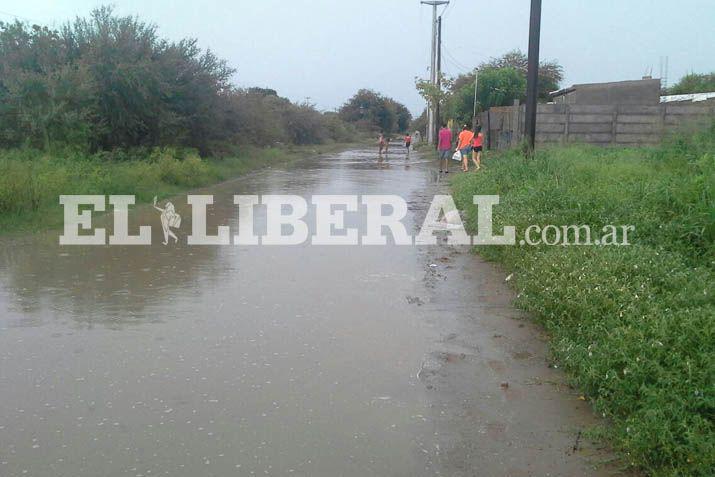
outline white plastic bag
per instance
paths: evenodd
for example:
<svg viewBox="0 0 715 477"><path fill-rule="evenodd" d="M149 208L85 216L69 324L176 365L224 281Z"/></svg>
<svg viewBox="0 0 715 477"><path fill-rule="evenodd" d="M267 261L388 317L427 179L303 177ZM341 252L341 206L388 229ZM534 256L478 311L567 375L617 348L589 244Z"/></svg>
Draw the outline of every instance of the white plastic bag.
<svg viewBox="0 0 715 477"><path fill-rule="evenodd" d="M457 161L459 161L458 162L462 160L462 156L459 150L456 150L452 157L452 160Z"/></svg>

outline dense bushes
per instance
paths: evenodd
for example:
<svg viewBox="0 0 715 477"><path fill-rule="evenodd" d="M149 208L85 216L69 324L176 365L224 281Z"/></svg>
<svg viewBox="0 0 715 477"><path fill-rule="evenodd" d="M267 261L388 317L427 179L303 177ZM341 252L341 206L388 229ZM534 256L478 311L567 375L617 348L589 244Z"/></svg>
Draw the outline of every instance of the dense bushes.
<svg viewBox="0 0 715 477"><path fill-rule="evenodd" d="M270 145L278 143L309 144L318 144L332 141L343 142L354 140L357 133L355 127L340 120L334 112L320 113L309 103L295 104L284 98L279 97L274 91L254 88L244 90L235 90L228 100L224 128L235 132L233 143L259 145Z"/></svg>
<svg viewBox="0 0 715 477"><path fill-rule="evenodd" d="M149 202L154 195L166 197L189 189L207 185L234 177L270 163L277 164L315 151L315 145L309 148L294 146L290 149L244 146L231 149L231 155L222 159L216 158L202 159L195 150L169 147L127 151L121 150L88 154L67 150L50 153L24 148L0 151L0 232L31 227L46 227L62 224L62 211L57 198L63 194L128 194L137 196L137 202ZM331 146L319 146L324 150Z"/></svg>
<svg viewBox="0 0 715 477"><path fill-rule="evenodd" d="M227 145L241 143L265 145L277 142L307 144L344 140L351 135L350 126L338 123L334 114L323 114L309 104L294 104L268 89L235 90L229 81L235 71L209 51L201 51L193 38L171 43L158 37L155 26L141 22L138 18L114 16L110 7L94 10L88 19L80 18L58 30L20 23L0 23L0 147L26 146L45 149L70 146L76 149L93 151L161 146L194 147L203 154L221 152Z"/></svg>
<svg viewBox="0 0 715 477"><path fill-rule="evenodd" d="M628 463L655 475L711 475L715 460L715 125L708 132L671 138L655 149L612 149L578 146L539 150L534 160L526 160L516 152L488 157L483 172L459 176L453 184L458 205L467 210L469 228L477 223L471 200L472 194L500 194L502 203L495 207L495 231L505 224L516 226L518 235L530 224L590 224L595 231L605 224L632 224L631 245L616 247L590 246L482 247L480 253L503 264L514 273L519 305L533 314L549 331L554 358L563 365L575 384L592 400L595 408L613 421L604 431Z"/></svg>
<svg viewBox="0 0 715 477"><path fill-rule="evenodd" d="M157 37L155 26L146 24L133 17L115 17L109 7L94 11L89 19L80 18L58 30L18 23L0 25L0 107L2 111L0 127L3 146L29 145L47 148L52 144L86 145L94 149L176 143L205 149L212 139L220 138L222 131L216 128L218 104L229 88L228 80L234 71L208 51L202 53L193 39L170 43Z"/></svg>
<svg viewBox="0 0 715 477"><path fill-rule="evenodd" d="M149 160L126 162L113 161L108 162L99 155L91 156L76 154L45 155L29 149L18 149L4 152L0 156L0 210L0 216L21 215L51 205L56 206L60 194L102 194L135 193L145 199L157 186L166 185L189 188L201 185L217 178L218 172L206 161L202 161L196 153L180 153L172 149L158 149L152 152Z"/></svg>

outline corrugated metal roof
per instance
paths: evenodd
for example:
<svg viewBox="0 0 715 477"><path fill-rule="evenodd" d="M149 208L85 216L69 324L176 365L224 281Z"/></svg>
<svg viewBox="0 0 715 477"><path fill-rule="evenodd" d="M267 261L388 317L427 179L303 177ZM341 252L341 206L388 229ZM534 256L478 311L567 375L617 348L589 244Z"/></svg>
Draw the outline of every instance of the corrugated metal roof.
<svg viewBox="0 0 715 477"><path fill-rule="evenodd" d="M677 102L697 102L706 101L712 98L715 98L715 92L709 92L705 93L684 94L678 95L668 95L660 97L660 103Z"/></svg>
<svg viewBox="0 0 715 477"><path fill-rule="evenodd" d="M569 93L575 91L576 87L575 85L570 87L569 87L550 92L549 94L552 98L564 95Z"/></svg>

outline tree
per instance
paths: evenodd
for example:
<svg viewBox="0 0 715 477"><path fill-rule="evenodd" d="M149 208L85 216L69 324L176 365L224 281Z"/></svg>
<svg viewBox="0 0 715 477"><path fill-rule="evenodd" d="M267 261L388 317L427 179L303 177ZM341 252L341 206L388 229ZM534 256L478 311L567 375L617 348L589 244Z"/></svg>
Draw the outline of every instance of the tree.
<svg viewBox="0 0 715 477"><path fill-rule="evenodd" d="M233 144L318 143L349 135L353 129L336 117L323 115L311 104L295 104L268 88L235 89L230 82L234 70L212 52L200 49L194 38L174 42L158 38L156 26L129 16L117 16L109 6L91 11L89 18L78 18L56 30L20 22L0 23L0 147L27 145L47 149L57 143L94 151L169 146L197 148L203 154L230 151ZM372 120L388 131L404 127L410 120L409 111L394 100L377 95ZM110 157L129 157L118 153Z"/></svg>
<svg viewBox="0 0 715 477"><path fill-rule="evenodd" d="M538 88L538 99L544 101L549 101L550 97L549 93L558 90L563 77L563 67L555 60L541 61L539 65ZM492 58L488 61L480 64L479 70L490 68L498 69L501 68L514 68L526 77L528 69L528 56L517 49L508 52L500 57Z"/></svg>
<svg viewBox="0 0 715 477"><path fill-rule="evenodd" d="M70 45L71 53L78 61L86 64L96 86L97 122L95 147L105 148L176 143L196 147L207 153L210 140L216 139L217 105L222 94L230 89L229 80L234 71L210 51L202 52L194 38L170 43L157 37L155 25L145 23L134 17L116 17L109 6L93 10L88 19L78 18L63 28L64 43Z"/></svg>
<svg viewBox="0 0 715 477"><path fill-rule="evenodd" d="M423 134L426 133L427 127L427 109L425 108L420 115L412 120L410 127L410 131L419 131Z"/></svg>
<svg viewBox="0 0 715 477"><path fill-rule="evenodd" d="M386 104L387 108L395 112L396 120L396 132L406 132L408 129L412 118L411 114L407 108L402 104L397 102L390 98L386 98Z"/></svg>
<svg viewBox="0 0 715 477"><path fill-rule="evenodd" d="M289 135L290 142L297 144L309 144L324 143L327 137L322 126L325 119L322 114L315 109L313 104L307 102L295 105L291 103L285 112L285 128Z"/></svg>
<svg viewBox="0 0 715 477"><path fill-rule="evenodd" d="M82 65L67 64L68 53L58 32L34 25L29 27L17 21L11 24L0 23L0 141L9 145L25 144L47 148L52 141L67 138L75 138L86 135L86 129L92 86Z"/></svg>
<svg viewBox="0 0 715 477"><path fill-rule="evenodd" d="M680 79L680 81L669 88L667 93L673 95L711 92L715 92L715 72L708 74L702 74L692 73L687 75Z"/></svg>
<svg viewBox="0 0 715 477"><path fill-rule="evenodd" d="M444 112L444 117L456 120L460 124L471 124L474 110L474 81L470 83L464 84L461 88L451 93L445 103ZM481 110L478 106L477 111Z"/></svg>
<svg viewBox="0 0 715 477"><path fill-rule="evenodd" d="M252 94L259 94L265 96L278 96L278 94L276 90L268 88L256 87L249 87L247 91Z"/></svg>
<svg viewBox="0 0 715 477"><path fill-rule="evenodd" d="M526 84L526 78L521 72L512 67L504 67L500 68L489 68L483 69L480 73L477 94L477 102L485 108L493 106L505 106L513 104L515 99L521 100L525 99Z"/></svg>
<svg viewBox="0 0 715 477"><path fill-rule="evenodd" d="M525 100L528 57L519 50L513 50L501 56L480 64L476 70L479 74L478 80L476 112L480 112L495 106L504 106L513 104L514 100ZM433 104L436 100L442 105L445 116L470 125L475 108L474 99L475 73L463 74L452 80L443 80L445 90L437 90L435 86L427 81L417 80L416 85L420 94ZM549 93L558 89L563 78L563 68L555 61L540 62L538 96L541 101L550 101Z"/></svg>
<svg viewBox="0 0 715 477"><path fill-rule="evenodd" d="M505 106L512 105L515 99L525 100L526 84L526 78L521 72L512 67L503 67L497 68L487 67L480 70L479 75L479 82L477 92L477 111L483 111L495 106ZM446 103L446 114L462 123L471 124L474 108L474 80L470 83L464 83L461 88L451 93Z"/></svg>
<svg viewBox="0 0 715 477"><path fill-rule="evenodd" d="M388 134L395 132L406 131L411 119L411 115L408 109L399 102L368 89L361 89L340 108L338 112L340 118L345 121L354 124L362 129L372 131L378 130Z"/></svg>
<svg viewBox="0 0 715 477"><path fill-rule="evenodd" d="M442 109L445 105L450 97L450 93L453 88L453 80L440 73L439 82L439 86L433 83L429 80L422 79L417 77L415 79L415 86L419 93L431 107L436 107L438 104ZM437 118L437 122L440 122L441 118ZM441 114L442 115L442 110L440 110Z"/></svg>

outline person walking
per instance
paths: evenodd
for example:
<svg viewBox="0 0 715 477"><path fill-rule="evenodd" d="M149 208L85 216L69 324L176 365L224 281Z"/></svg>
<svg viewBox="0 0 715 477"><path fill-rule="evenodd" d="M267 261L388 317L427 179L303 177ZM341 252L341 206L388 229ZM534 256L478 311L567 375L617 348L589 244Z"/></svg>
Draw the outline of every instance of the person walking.
<svg viewBox="0 0 715 477"><path fill-rule="evenodd" d="M408 132L404 138L404 142L407 154L407 157L409 157L410 150L412 139L412 138Z"/></svg>
<svg viewBox="0 0 715 477"><path fill-rule="evenodd" d="M477 126L474 137L472 141L472 160L476 167L476 170L479 170L481 166L481 158L483 147L484 134L481 131L481 126Z"/></svg>
<svg viewBox="0 0 715 477"><path fill-rule="evenodd" d="M386 149L386 143L384 135L381 132L378 139L379 151L379 156L382 156L383 150L384 149Z"/></svg>
<svg viewBox="0 0 715 477"><path fill-rule="evenodd" d="M438 134L438 150L440 167L439 172L449 173L448 162L452 153L451 154L452 146L452 131L447 127L446 123L442 123L441 128Z"/></svg>
<svg viewBox="0 0 715 477"><path fill-rule="evenodd" d="M474 133L470 130L468 125L465 124L462 129L458 137L458 143L457 148L461 155L462 161L462 168L463 172L468 172L468 164L469 156L471 152L472 148L472 141L474 137Z"/></svg>

